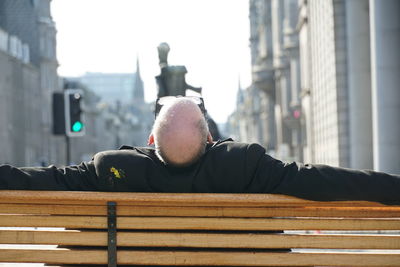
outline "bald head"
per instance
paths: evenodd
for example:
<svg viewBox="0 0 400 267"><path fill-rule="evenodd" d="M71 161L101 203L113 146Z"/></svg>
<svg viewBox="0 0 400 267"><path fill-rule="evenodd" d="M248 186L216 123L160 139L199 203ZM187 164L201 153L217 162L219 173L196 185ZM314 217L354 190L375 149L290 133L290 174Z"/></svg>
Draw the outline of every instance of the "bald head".
<svg viewBox="0 0 400 267"><path fill-rule="evenodd" d="M164 163L175 166L186 166L190 165L199 159L204 153L206 145L208 139L210 139L207 123L199 107L192 100L183 97L174 99L171 103L163 106L156 120L153 128L152 137L153 137L157 155Z"/></svg>

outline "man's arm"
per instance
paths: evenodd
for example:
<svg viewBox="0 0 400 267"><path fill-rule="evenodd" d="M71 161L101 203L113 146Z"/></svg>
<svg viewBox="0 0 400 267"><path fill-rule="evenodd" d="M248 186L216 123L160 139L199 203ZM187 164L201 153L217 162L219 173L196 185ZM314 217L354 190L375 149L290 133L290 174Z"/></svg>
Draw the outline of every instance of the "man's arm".
<svg viewBox="0 0 400 267"><path fill-rule="evenodd" d="M0 165L0 189L21 190L63 190L86 191L106 190L104 182L99 179L96 174L93 162L84 162L79 165L60 168L54 166L44 167L25 167L19 168L8 165Z"/></svg>
<svg viewBox="0 0 400 267"><path fill-rule="evenodd" d="M313 200L327 201L334 200L364 200L388 203L400 203L400 176L367 170L357 170L327 166L328 165L315 165L292 163L284 163L265 154L265 152L256 146L251 153L257 154L256 167L256 172L252 182L253 189L258 185L264 193L270 193L285 194Z"/></svg>

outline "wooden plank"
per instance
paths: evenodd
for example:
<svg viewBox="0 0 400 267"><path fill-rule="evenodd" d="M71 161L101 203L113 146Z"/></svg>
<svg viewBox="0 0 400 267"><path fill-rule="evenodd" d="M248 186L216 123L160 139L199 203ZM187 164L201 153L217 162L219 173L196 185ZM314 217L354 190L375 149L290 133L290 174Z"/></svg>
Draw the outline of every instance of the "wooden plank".
<svg viewBox="0 0 400 267"><path fill-rule="evenodd" d="M43 204L8 204L0 203L0 214L14 214L47 215L107 215L107 207L104 205L75 205Z"/></svg>
<svg viewBox="0 0 400 267"><path fill-rule="evenodd" d="M78 231L74 230L49 231L43 230L0 230L0 244L21 244L44 245L57 245L80 246L107 246L107 231L99 232Z"/></svg>
<svg viewBox="0 0 400 267"><path fill-rule="evenodd" d="M320 206L316 207L258 207L254 208L246 207L175 207L139 206L117 205L117 213L121 216L147 216L202 217L303 217L336 217L359 218L400 218L400 211L398 207L328 207L324 207ZM4 204L0 203L0 213L7 214L42 214L65 215L106 215L106 205L93 205L51 204Z"/></svg>
<svg viewBox="0 0 400 267"><path fill-rule="evenodd" d="M349 253L279 253L257 252L211 252L169 251L119 251L117 259L118 264L162 265L174 265L179 266L186 265L235 266L239 265L244 266L317 266L325 265L334 266L378 266L382 267L393 266L399 266L400 260L400 254L381 253L379 254ZM35 262L55 264L106 264L107 256L106 251L96 250L61 250L63 249L52 250L0 249L0 262Z"/></svg>
<svg viewBox="0 0 400 267"><path fill-rule="evenodd" d="M381 235L300 235L278 234L242 233L197 233L135 232L131 233L127 232L117 232L118 246L139 247L181 247L204 248L256 248L260 249L283 248L345 249L400 249L400 235L395 236ZM69 231L28 231L4 230L0 232L0 243L9 244L33 244L93 246L107 246L107 232Z"/></svg>
<svg viewBox="0 0 400 267"><path fill-rule="evenodd" d="M400 236L357 236L353 235L349 236L331 235L297 235L275 234L260 234L248 233L244 234L202 233L120 233L118 244L122 246L177 247L218 248L255 248L262 249L285 248L315 248L328 249L332 248L363 249L400 249Z"/></svg>
<svg viewBox="0 0 400 267"><path fill-rule="evenodd" d="M59 191L39 191L17 190L0 190L0 203L39 203L70 204L104 204L108 201L114 201L120 204L124 204L150 206L228 206L237 207L246 207L301 206L326 206L328 202L330 206L347 206L384 207L385 205L377 202L359 201L339 201L323 202L306 200L290 196L271 194L232 194L198 193L137 193L105 192Z"/></svg>
<svg viewBox="0 0 400 267"><path fill-rule="evenodd" d="M179 230L246 230L250 231L267 230L400 230L400 219L299 219L289 219L267 218L263 219L255 218L210 218L170 217L117 217L117 225L119 229L143 229L154 230L158 229ZM30 215L0 215L0 226L5 227L54 227L77 228L106 228L106 217L96 216L64 216Z"/></svg>
<svg viewBox="0 0 400 267"><path fill-rule="evenodd" d="M50 227L73 228L78 228L103 229L107 228L107 218L103 216L63 216L41 215L4 215L0 214L0 227Z"/></svg>

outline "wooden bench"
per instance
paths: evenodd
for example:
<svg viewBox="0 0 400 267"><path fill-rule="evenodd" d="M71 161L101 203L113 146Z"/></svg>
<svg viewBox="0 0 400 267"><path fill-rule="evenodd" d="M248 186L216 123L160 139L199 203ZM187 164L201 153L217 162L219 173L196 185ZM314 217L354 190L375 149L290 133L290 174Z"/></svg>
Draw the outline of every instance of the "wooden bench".
<svg viewBox="0 0 400 267"><path fill-rule="evenodd" d="M370 202L325 202L309 201L287 196L262 194L181 194L147 193L60 192L52 191L4 191L0 192L0 262L26 263L46 263L52 265L67 264L87 266L91 264L114 266L126 265L211 266L400 266L400 206L391 206Z"/></svg>

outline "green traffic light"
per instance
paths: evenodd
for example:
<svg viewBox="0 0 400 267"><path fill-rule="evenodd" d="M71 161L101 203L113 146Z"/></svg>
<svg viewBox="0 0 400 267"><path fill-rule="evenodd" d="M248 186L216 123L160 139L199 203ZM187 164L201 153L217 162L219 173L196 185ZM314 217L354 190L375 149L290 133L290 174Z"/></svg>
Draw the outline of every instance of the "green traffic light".
<svg viewBox="0 0 400 267"><path fill-rule="evenodd" d="M76 121L72 126L72 131L75 132L79 132L83 129L83 125L80 121Z"/></svg>

